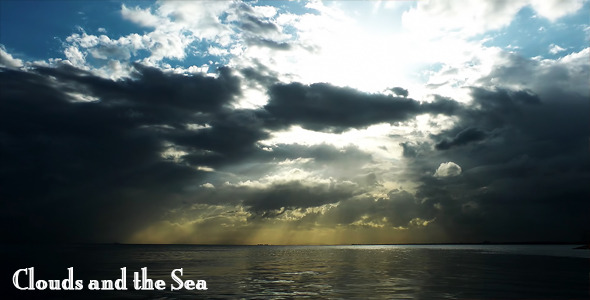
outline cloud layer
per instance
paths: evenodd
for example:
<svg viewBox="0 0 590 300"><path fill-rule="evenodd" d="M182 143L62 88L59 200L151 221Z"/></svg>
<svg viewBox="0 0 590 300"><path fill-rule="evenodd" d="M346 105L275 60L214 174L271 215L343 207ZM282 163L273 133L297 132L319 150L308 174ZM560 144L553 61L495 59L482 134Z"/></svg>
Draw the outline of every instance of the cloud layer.
<svg viewBox="0 0 590 300"><path fill-rule="evenodd" d="M519 241L543 240L576 242L589 232L590 161L588 155L590 92L586 83L590 77L589 48L571 52L550 41L546 48L559 58L532 57L470 40L479 34L504 29L524 7L553 22L578 10L586 2L576 1L558 7L557 2L520 1L477 4L469 2L459 7L451 2L421 2L400 11L402 33L366 36L352 17L336 7L317 2L301 5L299 14L275 6L223 1L215 4L196 2L164 2L152 7L121 7L120 17L145 30L116 37L88 34L84 28L64 39L64 58L31 62L0 47L0 223L5 241L88 242L288 244ZM416 56L377 56L379 48L405 55L415 48ZM422 78L420 82L397 82L403 72ZM438 29L425 28L423 19L433 17ZM346 66L340 57L329 57L341 50L351 59ZM477 19L473 27L463 28L464 17ZM364 53L366 71L353 54ZM441 29L452 42L438 41ZM441 51L426 50L439 44ZM383 65L373 64L376 55ZM446 49L461 49L458 54Z"/></svg>

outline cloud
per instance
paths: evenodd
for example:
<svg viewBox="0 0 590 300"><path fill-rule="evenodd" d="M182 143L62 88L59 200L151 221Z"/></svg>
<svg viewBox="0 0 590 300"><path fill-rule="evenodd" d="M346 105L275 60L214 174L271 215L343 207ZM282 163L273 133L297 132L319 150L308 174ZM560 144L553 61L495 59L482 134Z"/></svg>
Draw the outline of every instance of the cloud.
<svg viewBox="0 0 590 300"><path fill-rule="evenodd" d="M586 0L561 1L557 0L546 1L540 0L531 0L530 4L534 10L542 16L550 20L550 21L554 21L562 17L575 12L582 8Z"/></svg>
<svg viewBox="0 0 590 300"><path fill-rule="evenodd" d="M264 49L289 50L293 47L289 42L293 36L283 33L282 27L274 22L272 10L268 8L256 8L247 3L224 1L211 3L180 1L157 2L156 7L128 7L123 4L120 11L121 17L147 29L145 33L132 33L115 38L109 37L105 33L99 36L86 34L82 28L82 34L72 34L67 38L64 53L74 66L108 70L108 64L114 60L124 64L140 62L149 66L171 69L171 62L165 60L182 61L188 58L198 57L202 58L207 53L217 56L215 63L227 63L228 59L250 47ZM113 77L107 74L103 77ZM88 60L89 56L95 59Z"/></svg>
<svg viewBox="0 0 590 300"><path fill-rule="evenodd" d="M342 88L322 83L318 83L307 86L299 83L273 85L269 90L270 100L263 108L271 114L268 118L271 124L286 126L297 124L307 129L323 131L341 132L349 128L360 128L379 123L386 122L393 123L407 120L421 113L450 114L461 107L455 102L441 99L431 103L421 103L410 98L393 97L389 95L364 93L350 88Z"/></svg>
<svg viewBox="0 0 590 300"><path fill-rule="evenodd" d="M66 58L73 66L81 68L85 68L86 62L86 55L83 53L77 48L73 46L70 46L64 50L64 53Z"/></svg>
<svg viewBox="0 0 590 300"><path fill-rule="evenodd" d="M281 224L289 231L343 229L374 228L373 238L388 240L380 228L387 228L410 240L439 237L455 241L479 241L483 239L524 239L535 236L559 237L567 229L583 228L585 184L590 173L587 158L587 101L575 91L545 91L538 95L531 90L473 87L469 91L473 101L465 105L440 96L430 103L327 85L277 84L270 73L260 77L272 96L268 105L258 109L236 109L231 105L242 92L238 72L222 67L216 77L176 74L136 64L129 80L109 80L67 65L56 67L39 67L24 71L9 69L2 70L1 138L2 192L2 212L3 228L20 228L5 235L7 240L26 240L40 235L49 240L85 240L86 235L101 241L147 238L148 232L160 237L166 231L176 241L204 241L189 237L191 233L208 227L220 232L217 241L246 242L256 238L256 232ZM389 137L399 143L400 161L386 161L373 150L351 145L339 147L328 144L309 145L293 143L261 144L277 127L304 126L318 130L338 132L388 121L397 126L414 126L416 115L440 113L454 121L437 133L421 136L412 132ZM549 98L554 94L567 96L567 102ZM30 223L23 216L37 218L42 223ZM524 231L510 232L515 226ZM577 229L567 238L575 238ZM411 188L398 188L403 183ZM158 223L163 218L171 223Z"/></svg>
<svg viewBox="0 0 590 300"><path fill-rule="evenodd" d="M148 27L156 27L166 21L162 19L153 14L152 13L150 8L142 9L138 7L130 8L123 4L121 7L121 14L123 18L128 20L141 26Z"/></svg>
<svg viewBox="0 0 590 300"><path fill-rule="evenodd" d="M443 34L458 31L469 36L483 33L487 31L496 30L509 25L519 11L526 7L530 7L543 17L548 19L552 22L562 17L575 12L582 8L584 0L578 0L565 2L558 0L533 0L499 1L484 2L473 0L459 2L450 1L423 1L418 3L416 7L411 9L403 14L402 21L405 27L427 34Z"/></svg>
<svg viewBox="0 0 590 300"><path fill-rule="evenodd" d="M276 177L279 179L287 180L296 176L291 171L294 167L300 172L308 172L313 175L309 181L316 182L329 179L352 182L362 185L367 181L362 175L372 172L370 166L375 163L372 155L356 146L352 145L340 147L325 143L314 145L306 145L294 143L287 144L276 144L269 147L270 151L261 151L251 158L259 163L265 162L271 166L288 162L293 163L287 167L287 172ZM272 174L272 168L265 170L266 175ZM323 167L318 170L318 165ZM256 177L262 174L255 174Z"/></svg>
<svg viewBox="0 0 590 300"><path fill-rule="evenodd" d="M518 90L530 90L535 92L539 97L547 96L547 99L556 99L556 93L574 93L586 96L590 96L590 92L587 88L587 83L585 79L590 75L590 64L587 59L590 52L590 48L586 48L578 52L572 53L555 60L541 60L526 58L521 55L514 53L501 53L499 63L495 64L488 74L485 74L476 81L477 86L489 87L493 86L513 89Z"/></svg>
<svg viewBox="0 0 590 300"><path fill-rule="evenodd" d="M450 129L443 130L440 135L432 135L431 145L407 142L403 144L404 158L408 164L406 176L413 176L420 184L415 193L419 202L438 206L435 225L459 240L477 241L484 237L489 240L547 240L580 239L588 226L583 220L588 216L588 205L584 200L590 192L584 180L590 179L590 166L587 156L587 141L589 133L586 124L590 121L587 112L590 107L585 96L579 94L576 89L567 90L568 83L563 81L548 82L542 89L536 85L537 76L545 76L533 68L529 77L538 95L529 90L512 91L499 88L487 89L471 88L472 105L457 114L458 119ZM516 67L509 62L501 67L510 68ZM434 161L444 161L449 162L434 166ZM543 70L548 65L532 65ZM460 168L451 163L461 161ZM462 176L443 176L458 173ZM431 173L434 168L435 176L426 175Z"/></svg>
<svg viewBox="0 0 590 300"><path fill-rule="evenodd" d="M267 114L257 110L232 109L230 103L241 93L239 79L227 68L220 69L216 77L174 74L138 64L134 65L133 78L116 81L99 77L87 71L64 64L56 67L38 67L25 71L5 69L0 73L2 80L1 114L2 142L2 181L9 185L1 191L2 199L10 199L2 205L4 225L21 228L5 235L7 240L22 241L41 236L47 240L62 240L85 241L90 237L95 241L110 241L124 239L168 210L190 203L211 203L217 199L221 205L242 205L252 218L275 218L287 211L312 208L335 203L353 197L359 184L368 185L365 176L359 177L358 170L371 161L371 156L351 146L338 149L333 146L273 145L270 152L258 147L257 142L269 137L265 127ZM223 185L229 178L243 178L247 180L268 175L283 168L277 161L298 160L303 171L316 173L313 181L304 176L297 180L292 175L277 173L259 187ZM242 165L253 163L262 167L257 170L240 171ZM38 226L19 217L24 215L44 221ZM63 219L70 219L76 230L69 229L67 224L60 225ZM216 195L194 193L199 186ZM326 164L318 175L313 163ZM114 222L107 216L114 211L118 222ZM58 211L48 208L45 203L62 208ZM331 175L337 178L332 185L328 179ZM284 165L288 171L293 165ZM375 177L368 183L375 184Z"/></svg>
<svg viewBox="0 0 590 300"><path fill-rule="evenodd" d="M186 132L187 123L208 122L211 114L219 113L238 91L235 86L238 80L222 70L217 78L168 74L146 67L136 66L136 78L123 81L113 81L97 77L85 71L65 65L57 68L39 68L23 71L4 69L0 72L1 82L0 120L2 139L1 156L3 188L1 192L3 228L18 228L4 234L6 240L17 241L40 240L111 241L123 238L146 221L158 215L162 208L170 206L187 196L182 190L207 174L177 160L169 160L163 154L170 149L170 142L176 142L179 148L190 146L193 152L206 151L207 147L198 148L188 142L175 140L175 131ZM220 155L230 155L235 148L244 147L240 139L233 143L213 148ZM80 101L76 95L86 95L99 99L95 101ZM222 124L212 122L215 131ZM31 218L38 220L30 223Z"/></svg>
<svg viewBox="0 0 590 300"><path fill-rule="evenodd" d="M279 31L279 29L277 25L273 23L268 21L264 21L250 14L246 14L242 20L241 28L249 32L258 34L263 33L261 34L275 33Z"/></svg>
<svg viewBox="0 0 590 300"><path fill-rule="evenodd" d="M391 88L391 91L398 96L405 97L407 97L409 93L407 92L409 91L400 87L393 87L395 88Z"/></svg>
<svg viewBox="0 0 590 300"><path fill-rule="evenodd" d="M487 134L485 132L481 131L476 128L467 128L457 134L454 138L450 140L446 139L436 144L435 146L437 150L446 150L452 147L464 145L469 143L474 142L480 141L486 138Z"/></svg>
<svg viewBox="0 0 590 300"><path fill-rule="evenodd" d="M233 32L228 26L220 23L218 15L231 6L230 2L218 2L205 5L199 2L172 1L159 3L157 8L129 8L125 5L121 5L121 16L125 19L148 29L149 31L142 34L132 33L114 39L104 35L97 36L89 35L82 30L82 34L72 34L67 39L66 56L79 53L78 57L90 54L95 58L105 61L93 61L88 64L95 68L99 68L111 60L134 63L139 62L153 66L159 66L164 59L184 60L189 52L188 46L198 41L215 43L223 39L229 40ZM74 63L75 67L82 65Z"/></svg>
<svg viewBox="0 0 590 300"><path fill-rule="evenodd" d="M272 40L266 39L248 39L246 43L250 46L260 46L275 50L288 50L292 49L292 45L286 42L277 42Z"/></svg>
<svg viewBox="0 0 590 300"><path fill-rule="evenodd" d="M243 203L249 210L260 215L262 217L270 217L282 213L286 209L316 207L331 203L336 203L350 198L354 193L352 185L348 187L344 185L336 186L326 186L318 185L306 186L299 182L288 182L274 185L259 192L248 195Z"/></svg>
<svg viewBox="0 0 590 300"><path fill-rule="evenodd" d="M9 53L6 50L4 46L0 44L0 67L14 68L18 68L23 66L23 62L21 59L15 58Z"/></svg>
<svg viewBox="0 0 590 300"><path fill-rule="evenodd" d="M441 163L434 174L434 177L442 178L447 177L457 176L461 174L462 170L460 166L453 162L444 162L446 163Z"/></svg>
<svg viewBox="0 0 590 300"><path fill-rule="evenodd" d="M413 142L407 141L409 142L404 142L400 143L401 148L402 146L402 151L403 157L407 157L409 158L421 156L429 152L430 144L429 144L425 142Z"/></svg>
<svg viewBox="0 0 590 300"><path fill-rule="evenodd" d="M589 48L556 59L530 58L476 41L460 39L508 26L516 14L528 5L551 21L577 10L578 1L558 6L553 2L522 1L483 3L419 2L406 13L403 21L409 32L378 35L342 9L319 2L309 3L296 15L282 8L260 7L251 3L221 2L158 2L156 8L121 7L121 16L147 30L118 37L86 34L83 30L65 39L63 60L34 63L20 61L1 48L0 96L0 199L0 223L6 240L97 241L250 243L267 238L277 242L453 242L506 241L544 239L577 239L587 227L590 168L587 155ZM427 83L408 84L407 73ZM555 43L547 51L563 49ZM445 33L444 43L434 35ZM212 233L207 238L197 233L205 231Z"/></svg>
<svg viewBox="0 0 590 300"><path fill-rule="evenodd" d="M550 44L552 45L549 45L549 53L554 54L556 54L564 51L567 50L563 48L558 45L554 44Z"/></svg>

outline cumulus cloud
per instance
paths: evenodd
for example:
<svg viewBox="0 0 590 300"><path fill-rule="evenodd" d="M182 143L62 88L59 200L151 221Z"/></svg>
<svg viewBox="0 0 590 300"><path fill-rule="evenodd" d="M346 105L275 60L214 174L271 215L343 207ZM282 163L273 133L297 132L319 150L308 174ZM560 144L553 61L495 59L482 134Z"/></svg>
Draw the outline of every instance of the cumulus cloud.
<svg viewBox="0 0 590 300"><path fill-rule="evenodd" d="M6 50L4 46L0 44L0 67L17 68L23 66L23 62L21 59L15 58L9 53Z"/></svg>
<svg viewBox="0 0 590 300"><path fill-rule="evenodd" d="M437 169L434 174L434 177L442 178L447 177L457 176L461 174L462 170L460 166L453 162L444 162L446 163L441 163Z"/></svg>
<svg viewBox="0 0 590 300"><path fill-rule="evenodd" d="M115 38L107 36L105 31L100 31L102 35L94 35L84 32L73 34L68 37L64 54L73 65L79 67L85 66L99 69L114 60L123 63L131 63L140 62L147 65L168 68L173 68L164 60L168 59L182 61L195 54L200 55L207 53L218 56L219 62L226 62L228 58L243 51L248 47L276 50L288 50L293 47L289 42L293 36L283 33L280 25L276 24L272 10L255 7L247 3L224 1L212 2L169 1L159 3L153 8L129 7L123 3L120 11L122 18L147 29L143 34L133 33ZM86 61L89 56L98 60Z"/></svg>
<svg viewBox="0 0 590 300"><path fill-rule="evenodd" d="M86 60L86 55L83 53L77 48L73 46L70 46L64 50L64 53L67 60L74 66L80 68L85 68Z"/></svg>
<svg viewBox="0 0 590 300"><path fill-rule="evenodd" d="M162 19L153 14L152 13L150 8L142 9L138 7L130 8L123 4L121 7L121 14L123 18L142 26L147 27L156 27L166 21Z"/></svg>

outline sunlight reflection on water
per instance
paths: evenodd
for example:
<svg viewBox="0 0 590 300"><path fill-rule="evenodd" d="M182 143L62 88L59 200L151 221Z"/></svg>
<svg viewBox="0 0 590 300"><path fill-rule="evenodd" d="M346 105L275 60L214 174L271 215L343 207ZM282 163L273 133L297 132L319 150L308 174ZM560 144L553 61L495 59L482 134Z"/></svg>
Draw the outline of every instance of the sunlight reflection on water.
<svg viewBox="0 0 590 300"><path fill-rule="evenodd" d="M571 245L528 246L514 245L459 245L345 246L203 246L181 245L79 245L38 248L15 246L10 250L4 249L4 257L12 255L10 272L20 268L35 266L41 279L65 278L67 267L74 266L76 278L85 279L116 279L120 277L120 267L127 267L129 291L82 291L85 298L167 299L203 298L284 299L296 298L387 299L416 299L439 298L455 299L474 298L532 298L555 299L588 298L588 250L573 250ZM147 267L149 278L166 280L168 288L173 282L169 275L173 269L184 268L184 279L207 280L208 291L169 291L135 291L131 282L132 272L139 271L141 267ZM69 297L78 298L81 294L50 292L43 293L17 290L11 287L15 295ZM39 259L51 256L51 260Z"/></svg>

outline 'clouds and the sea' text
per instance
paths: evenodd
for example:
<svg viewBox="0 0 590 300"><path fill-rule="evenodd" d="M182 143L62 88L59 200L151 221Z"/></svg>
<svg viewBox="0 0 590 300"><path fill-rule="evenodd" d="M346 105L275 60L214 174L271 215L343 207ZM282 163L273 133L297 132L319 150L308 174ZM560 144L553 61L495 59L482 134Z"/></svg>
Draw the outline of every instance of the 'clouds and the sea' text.
<svg viewBox="0 0 590 300"><path fill-rule="evenodd" d="M30 267L17 270L13 276L13 285L20 290L80 290L84 289L84 281L80 279L74 280L74 267L67 268L68 272L68 278L61 280L57 279L51 280L35 279L35 267ZM138 290L164 290L168 287L165 280L154 280L148 277L148 272L147 267L142 267L141 272L133 272L133 289ZM86 286L88 290L127 290L127 267L121 269L121 277L115 280L108 279L98 280L89 280ZM206 280L202 280L182 279L183 273L183 267L172 271L170 277L175 282L170 285L170 290L173 291L184 289L189 290L207 290Z"/></svg>

